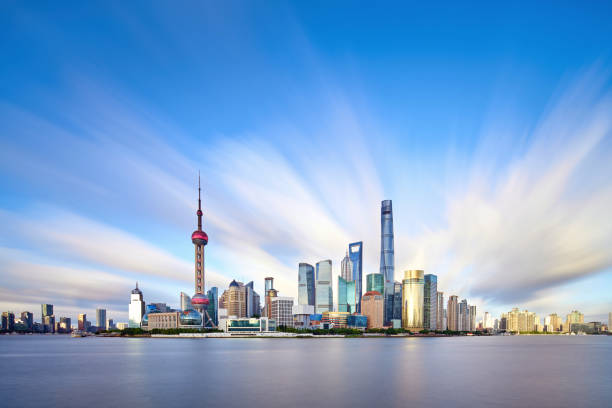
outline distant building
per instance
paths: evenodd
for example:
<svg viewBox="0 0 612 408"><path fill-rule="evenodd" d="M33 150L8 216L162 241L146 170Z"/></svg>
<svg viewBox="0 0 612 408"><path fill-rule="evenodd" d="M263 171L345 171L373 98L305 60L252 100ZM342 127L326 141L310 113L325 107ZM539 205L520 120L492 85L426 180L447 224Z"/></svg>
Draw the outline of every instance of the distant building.
<svg viewBox="0 0 612 408"><path fill-rule="evenodd" d="M470 305L469 308L469 330L471 331L475 331L476 329L477 308L475 305Z"/></svg>
<svg viewBox="0 0 612 408"><path fill-rule="evenodd" d="M247 287L241 282L233 280L230 284L228 289L224 291L219 301L220 306L228 310L228 315L233 317L240 318L250 317L248 315L250 308L248 307L249 287Z"/></svg>
<svg viewBox="0 0 612 408"><path fill-rule="evenodd" d="M136 283L136 287L131 291L131 295L129 307L129 324L128 322L130 328L140 328L141 326L142 319L145 313L145 303L143 300L143 296L142 292L138 288L138 283Z"/></svg>
<svg viewBox="0 0 612 408"><path fill-rule="evenodd" d="M278 296L278 291L273 288L273 277L265 277L265 303L263 313L266 317L270 316L271 312L271 302L272 298Z"/></svg>
<svg viewBox="0 0 612 408"><path fill-rule="evenodd" d="M117 329L122 330L124 330L129 327L128 324L129 323L122 322L118 322L116 325Z"/></svg>
<svg viewBox="0 0 612 408"><path fill-rule="evenodd" d="M574 310L569 313L566 318L565 331L567 331L571 330L571 325L575 323L580 324L580 323L584 323L584 314L583 314L576 310Z"/></svg>
<svg viewBox="0 0 612 408"><path fill-rule="evenodd" d="M187 310L192 308L191 302L191 298L188 294L184 292L180 292L180 306L181 310Z"/></svg>
<svg viewBox="0 0 612 408"><path fill-rule="evenodd" d="M402 311L403 305L402 298L403 286L401 282L394 282L393 289L392 307L393 319L401 321L402 317Z"/></svg>
<svg viewBox="0 0 612 408"><path fill-rule="evenodd" d="M460 326L458 321L459 313L458 297L455 295L451 295L448 300L447 309L447 322L448 330L455 331L460 331Z"/></svg>
<svg viewBox="0 0 612 408"><path fill-rule="evenodd" d="M367 328L382 328L384 325L384 299L382 294L378 291L369 291L363 294L361 308L362 314L367 317Z"/></svg>
<svg viewBox="0 0 612 408"><path fill-rule="evenodd" d="M384 320L385 324L389 324L394 319L401 319L401 306L398 314L394 312L398 311L394 307L395 302L401 304L401 288L399 298L397 298L397 291L395 286L394 263L394 242L393 219L392 200L383 200L381 203L381 241L380 264L380 272L384 277L384 288L382 292L384 299ZM367 290L376 290L372 288Z"/></svg>
<svg viewBox="0 0 612 408"><path fill-rule="evenodd" d="M277 327L283 326L286 327L293 327L293 298L289 297L281 297L277 296L271 300L271 319L275 319Z"/></svg>
<svg viewBox="0 0 612 408"><path fill-rule="evenodd" d="M317 263L316 266L316 304L315 308L317 313L322 313L326 311L332 311L333 309L332 273L332 260L325 260Z"/></svg>
<svg viewBox="0 0 612 408"><path fill-rule="evenodd" d="M10 312L3 312L2 315L2 329L3 331L12 332L15 330L15 317L14 313L9 311Z"/></svg>
<svg viewBox="0 0 612 408"><path fill-rule="evenodd" d="M338 298L338 311L352 313L356 313L357 309L356 301L357 297L356 286L356 281L347 281L339 275L337 288Z"/></svg>
<svg viewBox="0 0 612 408"><path fill-rule="evenodd" d="M212 321L206 321L205 324L206 327L218 326L218 312L219 306L218 289L217 287L213 287L207 291L207 295L209 302L207 309L208 315ZM259 311L259 295L254 292L252 293L257 296L253 298L253 308L256 308L257 311Z"/></svg>
<svg viewBox="0 0 612 408"><path fill-rule="evenodd" d="M86 329L86 323L87 319L86 318L86 314L79 314L78 317L78 330L83 331L87 330Z"/></svg>
<svg viewBox="0 0 612 408"><path fill-rule="evenodd" d="M493 321L491 314L489 312L485 312L484 315L484 320L483 325L485 329L493 329L494 324Z"/></svg>
<svg viewBox="0 0 612 408"><path fill-rule="evenodd" d="M366 292L374 291L379 292L383 296L385 284L384 275L379 273L374 273L366 275Z"/></svg>
<svg viewBox="0 0 612 408"><path fill-rule="evenodd" d="M298 304L293 306L292 310L293 318L293 327L301 329L308 329L311 325L311 321L310 317L315 313L315 307L312 305L302 305Z"/></svg>
<svg viewBox="0 0 612 408"><path fill-rule="evenodd" d="M425 329L432 330L437 330L437 276L433 274L426 274L424 277L424 300L423 298L424 305L423 324Z"/></svg>
<svg viewBox="0 0 612 408"><path fill-rule="evenodd" d="M49 316L54 315L53 310L53 305L51 304L41 304L41 317L44 318L45 316Z"/></svg>
<svg viewBox="0 0 612 408"><path fill-rule="evenodd" d="M419 331L423 329L424 289L424 270L406 270L404 274L402 293L402 300L403 304L402 313L402 328L413 331Z"/></svg>
<svg viewBox="0 0 612 408"><path fill-rule="evenodd" d="M55 319L53 311L53 304L41 304L41 322L43 327L43 331L52 333L55 332Z"/></svg>
<svg viewBox="0 0 612 408"><path fill-rule="evenodd" d="M469 319L469 306L466 299L464 299L460 302L459 307L459 315L458 319L459 325L459 330L462 331L468 331L470 330Z"/></svg>
<svg viewBox="0 0 612 408"><path fill-rule="evenodd" d="M154 303L150 303L150 306L152 306L158 311L163 313L172 311L170 307L168 307L166 303L160 302L156 302Z"/></svg>
<svg viewBox="0 0 612 408"><path fill-rule="evenodd" d="M321 324L326 328L348 328L348 317L351 314L347 312L330 312L326 311L322 313Z"/></svg>
<svg viewBox="0 0 612 408"><path fill-rule="evenodd" d="M108 319L107 322L107 330L112 330L116 329L116 327L114 323L113 319Z"/></svg>
<svg viewBox="0 0 612 408"><path fill-rule="evenodd" d="M441 331L446 330L445 323L444 325L445 320L444 316L445 312L444 301L444 297L443 292L437 292L437 319L436 328Z"/></svg>
<svg viewBox="0 0 612 408"><path fill-rule="evenodd" d="M298 304L303 305L310 305L315 306L316 302L315 295L315 272L313 266L307 263L300 263L298 270Z"/></svg>
<svg viewBox="0 0 612 408"><path fill-rule="evenodd" d="M352 261L351 261L347 249L345 256L341 262L341 266L340 275L345 281L352 281L353 279L353 266Z"/></svg>
<svg viewBox="0 0 612 408"><path fill-rule="evenodd" d="M353 329L365 330L367 328L368 322L368 317L363 315L357 314L352 314L347 316L347 327ZM381 310L382 312L382 308L381 306Z"/></svg>
<svg viewBox="0 0 612 408"><path fill-rule="evenodd" d="M608 319L608 332L612 332L612 312L609 312Z"/></svg>
<svg viewBox="0 0 612 408"><path fill-rule="evenodd" d="M72 331L71 322L71 318L65 317L60 317L59 325L57 331L63 333L68 333Z"/></svg>
<svg viewBox="0 0 612 408"><path fill-rule="evenodd" d="M274 319L270 319L266 317L262 317L260 318L243 318L237 319L233 318L225 319L222 326L220 324L220 329L227 333L244 334L262 332L270 332L276 330L277 325Z"/></svg>
<svg viewBox="0 0 612 408"><path fill-rule="evenodd" d="M106 309L99 308L97 309L96 310L96 326L101 330L106 330L106 320L107 322L106 315Z"/></svg>
<svg viewBox="0 0 612 408"><path fill-rule="evenodd" d="M363 243L361 242L357 242L349 244L349 257L351 261L353 269L352 270L352 281L355 281L356 300L355 305L356 303L357 313L360 313L362 290L362 269L363 247ZM330 263L330 283L331 281L331 260ZM330 301L330 305L331 305L333 301ZM331 290L331 284L330 286L330 292ZM328 310L332 310L331 308Z"/></svg>
<svg viewBox="0 0 612 408"><path fill-rule="evenodd" d="M34 323L33 318L33 313L26 311L25 311L21 313L21 320L25 325L27 328L27 330L32 330L33 328Z"/></svg>

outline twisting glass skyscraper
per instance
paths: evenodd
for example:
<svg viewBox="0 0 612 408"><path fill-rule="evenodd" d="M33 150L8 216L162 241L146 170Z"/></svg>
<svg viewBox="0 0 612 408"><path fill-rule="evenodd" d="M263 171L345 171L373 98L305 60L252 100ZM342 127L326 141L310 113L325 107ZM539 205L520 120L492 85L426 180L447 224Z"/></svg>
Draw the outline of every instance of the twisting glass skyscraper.
<svg viewBox="0 0 612 408"><path fill-rule="evenodd" d="M393 224L392 200L385 200L381 202L381 243L380 266L380 273L384 275L385 285L385 303L384 311L385 313L384 320L387 324L393 318L392 313L393 308L394 284L394 247Z"/></svg>
<svg viewBox="0 0 612 408"><path fill-rule="evenodd" d="M298 273L298 305L310 305L315 306L315 275L313 266L307 263L300 263Z"/></svg>
<svg viewBox="0 0 612 408"><path fill-rule="evenodd" d="M363 248L363 243L361 242L357 242L349 244L349 257L352 264L352 280L355 281L355 294L356 308L355 312L360 313L361 311L362 284L362 270Z"/></svg>

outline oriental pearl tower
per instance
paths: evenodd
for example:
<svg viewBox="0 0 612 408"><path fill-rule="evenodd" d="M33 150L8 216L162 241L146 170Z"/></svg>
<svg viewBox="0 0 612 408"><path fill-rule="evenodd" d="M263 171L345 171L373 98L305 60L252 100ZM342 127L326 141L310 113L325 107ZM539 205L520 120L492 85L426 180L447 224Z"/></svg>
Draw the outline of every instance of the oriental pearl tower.
<svg viewBox="0 0 612 408"><path fill-rule="evenodd" d="M208 241L208 236L202 229L202 219L203 213L201 207L201 196L200 177L198 174L198 208L197 212L198 226L197 230L193 232L191 238L195 248L195 293L192 299L192 306L199 311L202 317L202 325L206 325L206 323L211 321L206 310L209 303L208 297L204 295L205 281L204 256L204 248Z"/></svg>

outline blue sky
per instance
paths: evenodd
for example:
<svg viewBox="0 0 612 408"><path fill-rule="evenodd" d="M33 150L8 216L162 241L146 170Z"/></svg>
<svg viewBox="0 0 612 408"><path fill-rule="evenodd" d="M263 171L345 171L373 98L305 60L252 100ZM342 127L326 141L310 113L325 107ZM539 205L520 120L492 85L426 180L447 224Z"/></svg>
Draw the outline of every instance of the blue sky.
<svg viewBox="0 0 612 408"><path fill-rule="evenodd" d="M197 170L203 177L208 276L211 283L225 287L232 278L254 282L261 294L264 276L274 276L282 295L297 295L297 263L333 259L335 274L349 242L364 240L365 274L378 271L380 243L379 206L382 199L393 199L396 237L396 280L405 269L420 268L437 275L445 295L456 294L496 314L518 305L543 315L579 309L589 318L603 320L611 309L612 255L612 209L611 7L603 3L515 3L511 6L438 4L430 7L417 4L318 3L164 2L78 2L62 4L6 2L1 6L0 131L0 309L39 311L39 302L55 303L57 315L73 315L105 306L117 320L125 320L129 291L137 279L148 301L165 301L177 307L179 291L193 292L191 232L195 226Z"/></svg>

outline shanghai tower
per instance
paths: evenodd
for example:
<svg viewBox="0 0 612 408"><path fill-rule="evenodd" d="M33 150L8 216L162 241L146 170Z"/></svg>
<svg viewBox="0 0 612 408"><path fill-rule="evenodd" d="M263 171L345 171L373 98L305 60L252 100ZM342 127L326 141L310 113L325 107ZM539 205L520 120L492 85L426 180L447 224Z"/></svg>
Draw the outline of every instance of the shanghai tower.
<svg viewBox="0 0 612 408"><path fill-rule="evenodd" d="M393 317L394 274L394 247L393 224L392 200L385 200L381 202L381 243L380 266L380 272L384 277L385 286L384 287L384 298L385 302L384 313L384 319L385 323L390 322Z"/></svg>

